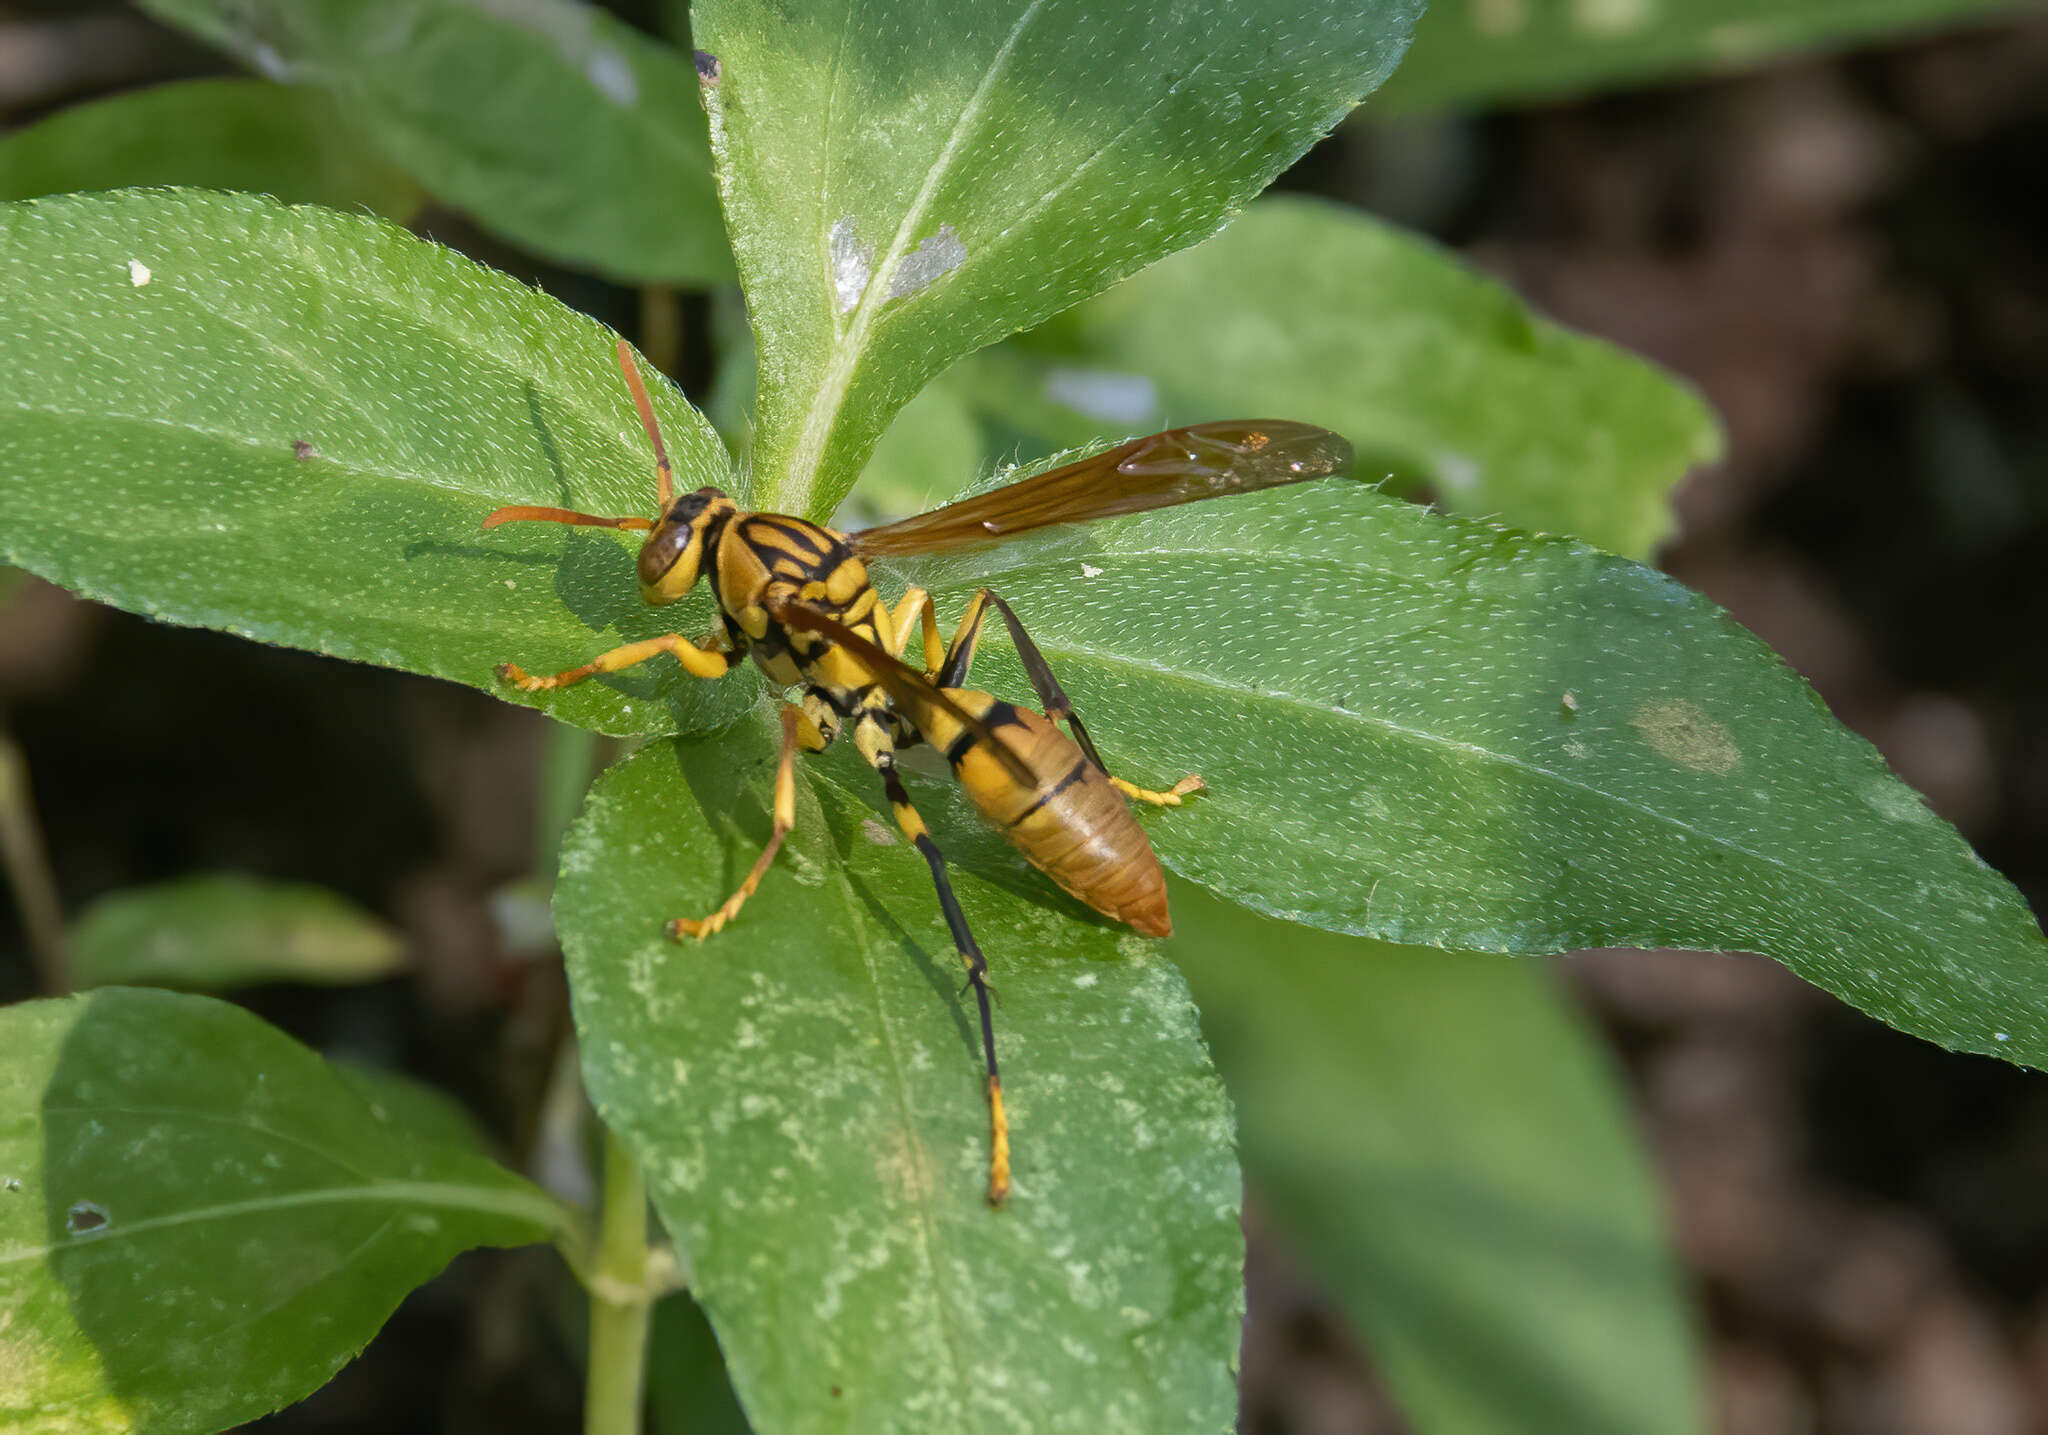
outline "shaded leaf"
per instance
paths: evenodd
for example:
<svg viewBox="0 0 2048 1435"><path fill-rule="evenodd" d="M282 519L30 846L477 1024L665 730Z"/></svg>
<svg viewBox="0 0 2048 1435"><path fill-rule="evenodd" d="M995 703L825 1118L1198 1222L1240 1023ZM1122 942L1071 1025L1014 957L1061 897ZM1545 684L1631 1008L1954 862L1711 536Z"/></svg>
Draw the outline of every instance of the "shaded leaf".
<svg viewBox="0 0 2048 1435"><path fill-rule="evenodd" d="M1379 108L1396 110L1548 99L1761 63L1771 57L2029 11L2024 0L1729 0L1468 0L1433 5L1416 30L1414 49L1379 101Z"/></svg>
<svg viewBox="0 0 2048 1435"><path fill-rule="evenodd" d="M1206 237L1379 83L1402 52L1419 0L1332 4L1317 0L1178 0L1170 6L1085 0L936 1L860 8L705 0L691 10L696 43L718 57L718 78L705 91L725 208L761 347L756 453L764 506L823 518L846 493L894 412L953 359L1040 320L1169 252Z"/></svg>
<svg viewBox="0 0 2048 1435"><path fill-rule="evenodd" d="M903 567L954 612L977 583L993 583L1029 624L1114 770L1153 788L1199 771L1210 790L1152 832L1167 866L1249 907L1310 925L1415 944L1524 953L1603 945L1761 950L1876 1017L1946 1045L2048 1065L2048 944L2025 904L1764 646L1703 598L1657 572L1576 544L1436 515L1342 480L1172 510ZM1030 691L997 633L974 683L1010 697Z"/></svg>
<svg viewBox="0 0 2048 1435"><path fill-rule="evenodd" d="M82 912L71 934L70 972L78 987L138 984L213 990L268 981L327 983L366 982L391 975L403 967L403 943L395 931L334 892L309 884L267 881L237 874L211 874L111 893Z"/></svg>
<svg viewBox="0 0 2048 1435"><path fill-rule="evenodd" d="M166 84L76 105L0 139L0 201L137 186L185 186L264 193L282 201L372 211L401 224L409 221L423 203L419 187L380 156L342 117L334 101L322 92L242 79L205 79Z"/></svg>
<svg viewBox="0 0 2048 1435"><path fill-rule="evenodd" d="M21 1431L210 1432L265 1414L314 1390L366 1343L405 1294L471 1246L544 1242L564 1224L561 1209L541 1191L485 1159L382 1118L324 1060L244 1011L208 998L129 989L0 1008L0 1278L0 1423Z"/></svg>
<svg viewBox="0 0 2048 1435"><path fill-rule="evenodd" d="M1690 1435L1706 1426L1687 1313L1656 1195L1609 1062L1538 963L1398 946L1282 925L1175 882L1177 935L1165 949L1187 975L1239 1116L1239 1144L1260 1213L1296 1249L1301 1265L1349 1316L1418 1435Z"/></svg>
<svg viewBox="0 0 2048 1435"><path fill-rule="evenodd" d="M1532 315L1513 293L1429 244L1357 213L1323 202L1283 197L1259 201L1213 240L1155 266L1011 344L973 357L947 382L965 391L997 434L1019 426L1044 434L1046 451L1211 419L1256 416L1311 421L1345 434L1360 454L1354 472L1435 497L1447 507L1533 530L1570 533L1607 550L1645 558L1673 528L1666 495L1692 464L1718 459L1721 440L1712 414L1692 390L1635 357Z"/></svg>
<svg viewBox="0 0 2048 1435"><path fill-rule="evenodd" d="M845 749L799 765L797 831L733 925L703 944L668 942L663 922L712 910L744 875L767 835L773 744L758 718L710 741L652 745L601 776L566 845L555 910L568 958L587 1083L602 1117L636 1152L755 1429L762 1431L1223 1431L1232 1425L1242 1259L1230 1117L1177 971L1126 931L1067 919L1073 906L917 772L909 777L956 867L959 898L995 970L998 1036L1014 1142L1015 1192L1001 1211L983 1204L989 1136L975 1020L924 863L880 812L842 785L878 786Z"/></svg>
<svg viewBox="0 0 2048 1435"><path fill-rule="evenodd" d="M502 503L554 504L614 515L653 511L653 465L605 330L509 278L371 219L240 196L183 191L133 191L0 207L0 350L0 557L102 601L165 619L461 681L521 702L492 675L501 660L541 672L570 667L621 641L677 629L699 638L712 627L708 596L653 613L636 596L633 534L525 523L482 532L481 519ZM567 690L539 703L564 720L615 732L667 730L738 711L753 689L745 676L711 689L665 664ZM719 440L667 384L656 384L655 400L682 488L730 481Z"/></svg>
<svg viewBox="0 0 2048 1435"><path fill-rule="evenodd" d="M731 275L731 261L712 183L704 121L689 60L593 5L567 0L483 4L462 0L141 0L144 9L239 57L271 78L330 92L352 122L442 202L466 211L495 233L547 257L596 270L623 282L710 283Z"/></svg>

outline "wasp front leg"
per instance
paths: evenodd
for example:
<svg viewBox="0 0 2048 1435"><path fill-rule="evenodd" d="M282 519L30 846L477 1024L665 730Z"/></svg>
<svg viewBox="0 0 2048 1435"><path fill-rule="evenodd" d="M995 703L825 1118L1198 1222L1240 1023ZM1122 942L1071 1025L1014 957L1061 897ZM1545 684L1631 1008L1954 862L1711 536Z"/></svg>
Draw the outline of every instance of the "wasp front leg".
<svg viewBox="0 0 2048 1435"><path fill-rule="evenodd" d="M716 933L736 915L764 878L795 819L794 759L799 745L815 751L826 744L815 723L796 705L785 703L780 710L782 737L778 757L773 800L773 824L769 840L741 886L716 910L702 919L676 918L666 925L671 939L687 937L702 939Z"/></svg>
<svg viewBox="0 0 2048 1435"><path fill-rule="evenodd" d="M741 660L741 654L718 646L716 637L703 647L675 633L617 647L580 666L551 675L531 675L512 662L500 664L496 670L499 679L523 691L534 692L568 687L594 676L616 672L637 665L665 653L673 654L691 676L707 679L722 677Z"/></svg>
<svg viewBox="0 0 2048 1435"><path fill-rule="evenodd" d="M1064 688L1057 681L1043 655L1007 602L991 589L983 588L975 594L936 679L942 687L963 686L989 605L996 607L1011 635L1020 660L1049 720L1066 723L1088 759L1107 775L1110 783L1128 798L1157 806L1180 806L1185 795L1204 789L1205 783L1199 775L1190 774L1165 791L1148 790L1110 774Z"/></svg>

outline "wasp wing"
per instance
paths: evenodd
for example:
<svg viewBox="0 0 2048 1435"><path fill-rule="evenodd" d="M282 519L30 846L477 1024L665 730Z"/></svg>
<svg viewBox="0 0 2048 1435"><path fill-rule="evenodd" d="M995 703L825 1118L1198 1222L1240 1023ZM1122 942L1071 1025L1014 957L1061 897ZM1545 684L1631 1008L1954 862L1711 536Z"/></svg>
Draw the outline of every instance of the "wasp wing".
<svg viewBox="0 0 2048 1435"><path fill-rule="evenodd" d="M803 629L825 637L855 655L895 700L911 711L921 706L940 708L988 747L1014 778L1028 786L1036 787L1038 778L1020 756L980 718L967 711L949 692L936 686L927 677L829 615L806 604L784 602L773 606L770 616L787 627Z"/></svg>
<svg viewBox="0 0 2048 1435"><path fill-rule="evenodd" d="M854 551L863 556L909 556L991 542L1048 525L1093 520L1328 477L1349 466L1353 453L1347 440L1326 429L1290 421L1239 420L1198 424L1137 439L1097 455L895 523L858 532L848 538Z"/></svg>

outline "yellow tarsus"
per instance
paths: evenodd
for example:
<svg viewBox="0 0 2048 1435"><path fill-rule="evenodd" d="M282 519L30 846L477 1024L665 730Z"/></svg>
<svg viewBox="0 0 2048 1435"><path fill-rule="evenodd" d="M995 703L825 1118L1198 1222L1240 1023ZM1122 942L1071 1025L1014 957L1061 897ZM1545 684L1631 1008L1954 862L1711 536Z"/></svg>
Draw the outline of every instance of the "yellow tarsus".
<svg viewBox="0 0 2048 1435"><path fill-rule="evenodd" d="M1198 775L1190 774L1179 781L1171 788L1163 792L1143 789L1121 778L1113 776L1109 778L1112 785L1129 798L1157 806L1180 806L1185 795L1206 789L1206 782Z"/></svg>
<svg viewBox="0 0 2048 1435"><path fill-rule="evenodd" d="M991 1076L988 1085L992 1125L991 1162L987 1201L990 1206L1001 1206L1009 1195L1011 1181L1009 1135L999 1078Z"/></svg>

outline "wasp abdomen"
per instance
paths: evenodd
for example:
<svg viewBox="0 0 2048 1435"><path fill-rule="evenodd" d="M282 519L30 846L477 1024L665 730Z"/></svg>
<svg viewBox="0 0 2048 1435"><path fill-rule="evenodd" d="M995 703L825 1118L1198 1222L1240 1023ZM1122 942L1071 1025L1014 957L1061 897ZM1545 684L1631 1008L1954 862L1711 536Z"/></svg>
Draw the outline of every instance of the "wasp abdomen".
<svg viewBox="0 0 2048 1435"><path fill-rule="evenodd" d="M1160 938L1172 932L1162 871L1144 830L1135 821L1123 797L1064 732L1038 713L985 698L990 707L979 714L1030 770L1037 782L1028 788L980 744L969 743L948 754L970 799L1032 863L1079 900L1146 935ZM955 692L963 700L984 695Z"/></svg>

